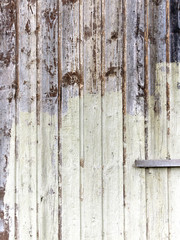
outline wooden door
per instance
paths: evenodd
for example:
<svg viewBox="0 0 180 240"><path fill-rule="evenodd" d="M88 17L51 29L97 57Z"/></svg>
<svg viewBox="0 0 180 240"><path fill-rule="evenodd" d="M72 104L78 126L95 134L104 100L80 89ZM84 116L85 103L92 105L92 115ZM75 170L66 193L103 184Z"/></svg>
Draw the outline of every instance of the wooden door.
<svg viewBox="0 0 180 240"><path fill-rule="evenodd" d="M178 240L180 233L180 169L154 168L142 169L133 167L135 160L156 159L180 159L179 137L180 133L180 45L179 0L174 0L1 0L0 5L0 206L0 240L163 240Z"/></svg>

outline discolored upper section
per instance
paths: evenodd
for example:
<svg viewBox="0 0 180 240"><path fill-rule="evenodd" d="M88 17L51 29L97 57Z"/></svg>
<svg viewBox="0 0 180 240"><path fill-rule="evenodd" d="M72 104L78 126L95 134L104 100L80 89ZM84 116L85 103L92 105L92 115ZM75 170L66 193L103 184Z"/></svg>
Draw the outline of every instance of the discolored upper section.
<svg viewBox="0 0 180 240"><path fill-rule="evenodd" d="M179 62L180 60L180 16L179 18L180 10L180 1L178 0L171 0L170 3L170 22L171 40L171 62Z"/></svg>

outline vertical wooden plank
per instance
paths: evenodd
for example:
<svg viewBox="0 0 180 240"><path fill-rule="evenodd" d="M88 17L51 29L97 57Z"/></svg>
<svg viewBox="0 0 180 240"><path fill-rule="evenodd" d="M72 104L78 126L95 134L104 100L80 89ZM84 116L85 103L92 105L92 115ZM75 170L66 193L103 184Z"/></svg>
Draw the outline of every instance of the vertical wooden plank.
<svg viewBox="0 0 180 240"><path fill-rule="evenodd" d="M84 3L84 145L83 178L82 210L82 239L102 239L102 166L101 143L101 0L86 0Z"/></svg>
<svg viewBox="0 0 180 240"><path fill-rule="evenodd" d="M166 99L166 1L164 0L157 3L150 1L149 4L149 33L150 49L149 82L150 80L149 89L150 94L148 107L149 109L148 136L149 134L148 145L148 159L166 159L167 155L167 122ZM148 239L168 239L168 200L167 169L150 169L146 172L147 181L146 188L147 196L147 235Z"/></svg>
<svg viewBox="0 0 180 240"><path fill-rule="evenodd" d="M169 147L170 159L174 159L180 156L179 151L179 144L180 126L179 122L180 118L180 112L179 108L180 104L180 98L179 93L180 89L180 85L179 81L180 77L179 52L179 47L180 39L178 30L179 28L179 13L180 15L179 8L179 1L171 0L170 3L170 7L169 11L170 17L170 57L171 63L169 63L169 70L170 70L168 78L169 90ZM180 182L180 174L178 169L170 169L169 172L169 226L170 234L169 232L170 239L174 240L178 238L180 233L180 222L179 218L180 210L179 204L180 194L179 188Z"/></svg>
<svg viewBox="0 0 180 240"><path fill-rule="evenodd" d="M146 239L146 225L145 216L146 212L145 203L145 170L135 169L133 165L135 159L144 159L145 155L144 120L144 97L143 93L144 83L144 35L142 34L144 31L144 1L137 1L127 0L123 2L126 4L126 16L127 20L126 27L126 64L126 75L123 80L127 82L122 84L126 87L122 90L125 92L123 97L124 131L124 204L125 219L124 226L124 239Z"/></svg>
<svg viewBox="0 0 180 240"><path fill-rule="evenodd" d="M103 221L104 239L108 240L111 239L117 240L118 239L123 239L123 166L123 159L122 129L122 100L121 83L122 81L120 72L122 67L122 36L121 32L122 24L122 3L115 0L112 1L106 0L104 9L101 9L105 19L103 22L105 30L105 35L103 40L102 38L102 52L105 56L105 63L104 70L102 67L103 75L103 80L105 80L105 85L102 85L102 90L103 94L102 99L102 124L103 162ZM101 64L104 64L103 60Z"/></svg>
<svg viewBox="0 0 180 240"><path fill-rule="evenodd" d="M180 106L179 87L180 68L179 63L171 63L171 72L170 93L170 158L174 160L177 156L179 159L179 144L180 128L179 123L180 117L179 108ZM170 169L169 174L169 223L170 235L170 239L174 240L178 238L180 232L179 228L180 224L179 217L180 210L179 206L179 202L180 196L179 189L180 179L179 181L180 174L178 170L179 169Z"/></svg>
<svg viewBox="0 0 180 240"><path fill-rule="evenodd" d="M62 152L62 239L72 240L73 239L80 239L80 121L80 116L79 87L81 80L81 75L79 65L80 64L79 47L80 42L79 37L79 1L69 1L63 0L61 13L62 17L62 66L62 124L61 128Z"/></svg>
<svg viewBox="0 0 180 240"><path fill-rule="evenodd" d="M15 184L14 180L15 174L15 108L16 68L16 55L15 51L16 43L16 34L15 30L16 24L16 5L15 1L11 1L3 0L0 4L0 239L14 239L15 226L14 217L15 212L14 211L15 203L14 199L15 195Z"/></svg>
<svg viewBox="0 0 180 240"><path fill-rule="evenodd" d="M20 1L19 6L19 12L18 17L19 27L18 31L21 33L18 40L19 42L19 91L17 103L18 114L17 135L18 146L17 171L17 210L18 222L17 239L36 239L37 235L36 230L36 37L35 33L36 27L36 5L34 1Z"/></svg>
<svg viewBox="0 0 180 240"><path fill-rule="evenodd" d="M38 119L38 192L38 201L39 207L38 206L39 215L38 220L39 236L38 234L39 239L58 239L58 194L59 196L58 187L58 25L58 1L56 0L51 1L47 0L44 1L38 0L37 23L37 31L38 37L37 48L38 46L37 53L38 73L37 77L38 89L38 111L37 115Z"/></svg>

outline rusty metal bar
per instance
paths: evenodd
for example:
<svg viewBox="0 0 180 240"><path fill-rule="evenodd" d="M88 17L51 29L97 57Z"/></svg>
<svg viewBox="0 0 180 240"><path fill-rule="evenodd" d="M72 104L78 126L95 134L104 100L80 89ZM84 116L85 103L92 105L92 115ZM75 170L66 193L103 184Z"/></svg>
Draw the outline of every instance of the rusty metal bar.
<svg viewBox="0 0 180 240"><path fill-rule="evenodd" d="M180 159L176 159L178 160L136 160L135 163L135 167L142 168L169 168L180 167Z"/></svg>

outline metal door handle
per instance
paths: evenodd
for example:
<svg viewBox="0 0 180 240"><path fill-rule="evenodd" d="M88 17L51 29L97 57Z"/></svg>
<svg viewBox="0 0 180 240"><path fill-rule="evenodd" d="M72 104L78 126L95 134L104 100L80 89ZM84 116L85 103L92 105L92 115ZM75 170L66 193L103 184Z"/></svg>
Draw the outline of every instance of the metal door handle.
<svg viewBox="0 0 180 240"><path fill-rule="evenodd" d="M178 160L136 160L135 163L135 167L142 168L169 168L180 167L180 159L176 159Z"/></svg>

